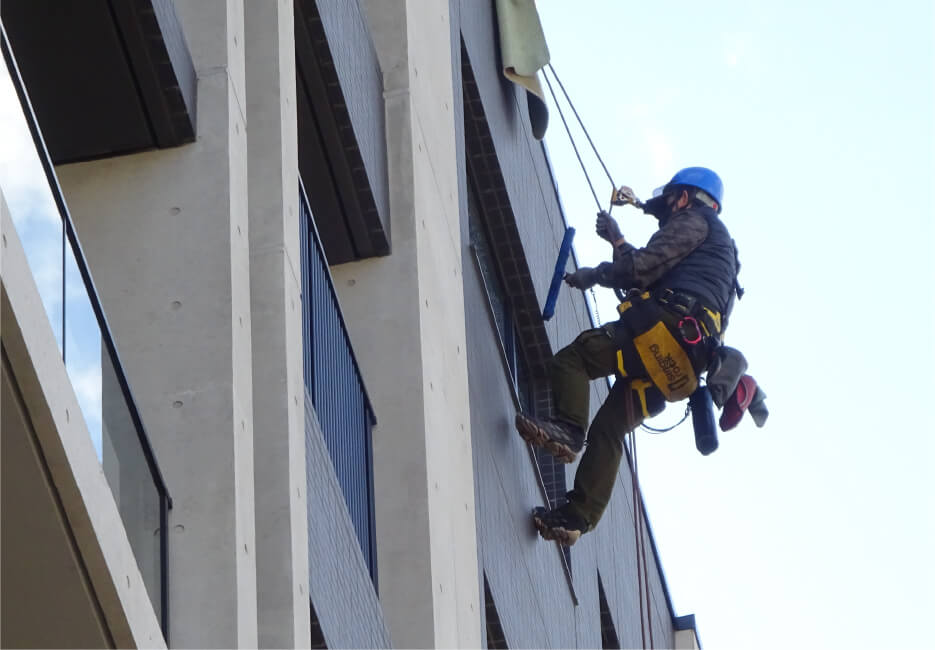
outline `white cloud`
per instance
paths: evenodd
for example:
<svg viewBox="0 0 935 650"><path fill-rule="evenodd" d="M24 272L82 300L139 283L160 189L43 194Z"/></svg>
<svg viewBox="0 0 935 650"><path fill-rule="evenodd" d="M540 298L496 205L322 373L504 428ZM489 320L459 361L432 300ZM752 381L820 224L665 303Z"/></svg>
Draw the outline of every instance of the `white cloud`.
<svg viewBox="0 0 935 650"><path fill-rule="evenodd" d="M79 402L86 414L92 414L99 420L102 407L102 375L100 365L92 365L79 369L70 369L69 375L72 380Z"/></svg>
<svg viewBox="0 0 935 650"><path fill-rule="evenodd" d="M0 65L0 150L0 186L12 217L18 228L36 220L57 224L60 219L17 96L5 65Z"/></svg>
<svg viewBox="0 0 935 650"><path fill-rule="evenodd" d="M101 366L97 363L80 368L68 367L68 373L80 406L94 446L99 458L101 457L102 443L102 413L103 403Z"/></svg>

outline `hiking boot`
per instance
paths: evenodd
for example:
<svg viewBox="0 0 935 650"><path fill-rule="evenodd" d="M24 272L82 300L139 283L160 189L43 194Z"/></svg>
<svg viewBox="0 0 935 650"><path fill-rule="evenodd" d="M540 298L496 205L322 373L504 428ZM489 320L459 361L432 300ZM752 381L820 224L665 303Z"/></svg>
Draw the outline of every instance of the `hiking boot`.
<svg viewBox="0 0 935 650"><path fill-rule="evenodd" d="M579 427L562 421L541 419L519 413L515 417L516 428L521 437L529 443L544 449L561 462L570 463L574 461L578 452L583 448L585 437L584 431Z"/></svg>
<svg viewBox="0 0 935 650"><path fill-rule="evenodd" d="M533 511L533 524L543 539L551 541L556 541L565 546L571 546L589 529L589 525L585 519L578 515L567 505L550 511L543 507L536 507Z"/></svg>

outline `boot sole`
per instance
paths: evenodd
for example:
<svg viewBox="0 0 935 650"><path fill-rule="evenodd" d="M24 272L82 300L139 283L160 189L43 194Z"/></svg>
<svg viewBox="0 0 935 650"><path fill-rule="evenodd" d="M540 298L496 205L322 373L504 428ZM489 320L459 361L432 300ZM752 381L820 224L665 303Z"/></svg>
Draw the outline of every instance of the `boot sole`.
<svg viewBox="0 0 935 650"><path fill-rule="evenodd" d="M531 420L525 417L521 414L516 414L515 425L520 437L528 443L546 450L550 454L562 463L568 464L574 462L578 454L565 444L552 440L542 429Z"/></svg>
<svg viewBox="0 0 935 650"><path fill-rule="evenodd" d="M554 528L550 527L538 517L534 515L533 522L535 527L542 538L548 541L555 541L565 546L572 546L581 536L581 531L573 530L567 530L561 527Z"/></svg>

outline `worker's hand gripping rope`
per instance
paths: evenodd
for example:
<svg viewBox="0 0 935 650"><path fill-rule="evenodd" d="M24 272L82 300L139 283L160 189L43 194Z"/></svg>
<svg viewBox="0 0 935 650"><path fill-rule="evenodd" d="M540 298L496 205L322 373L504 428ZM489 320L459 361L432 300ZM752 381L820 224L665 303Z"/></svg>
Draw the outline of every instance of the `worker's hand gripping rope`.
<svg viewBox="0 0 935 650"><path fill-rule="evenodd" d="M600 211L597 216L595 231L598 236L612 244L616 244L620 240L624 238L617 222L611 217L609 213L605 211Z"/></svg>

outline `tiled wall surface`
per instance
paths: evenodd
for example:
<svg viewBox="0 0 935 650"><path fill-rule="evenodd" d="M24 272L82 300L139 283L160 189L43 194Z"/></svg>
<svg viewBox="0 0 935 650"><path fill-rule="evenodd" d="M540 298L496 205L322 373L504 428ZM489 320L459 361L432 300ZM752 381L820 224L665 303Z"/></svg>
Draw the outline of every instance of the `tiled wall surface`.
<svg viewBox="0 0 935 650"><path fill-rule="evenodd" d="M631 479L627 466L621 468L613 500L599 526L570 550L575 607L556 546L538 539L530 523L530 510L543 502L527 448L512 429L516 407L503 367L479 272L467 262L464 271L473 433L479 558L498 610L505 640L510 647L601 647L601 625L597 575L600 567L609 610L623 648L642 644ZM565 226L541 145L531 138L525 96L502 77L498 56L497 27L491 4L462 0L455 10L471 67L465 83L474 83L490 135L484 139L461 132L458 139L465 150L479 144L496 157L496 163L480 168L479 186L502 184L501 190L489 192L483 201L495 212L512 213L516 223L510 226L521 245L505 263L505 273L520 275L533 285L539 308L544 304ZM553 353L591 325L583 294L562 289L554 319L544 326L548 341L532 338L532 347L547 345ZM645 539L651 596L654 646L672 647L672 616L648 538ZM592 416L607 394L606 385L599 381L592 383ZM569 486L574 476L574 464L566 469ZM510 237L509 227L491 235ZM495 173L499 166L500 180L483 175ZM476 109L467 107L469 117Z"/></svg>
<svg viewBox="0 0 935 650"><path fill-rule="evenodd" d="M339 485L310 399L307 394L305 412L307 471L307 494L309 529L309 591L328 647L391 648L389 636L383 620L381 607L376 595Z"/></svg>

